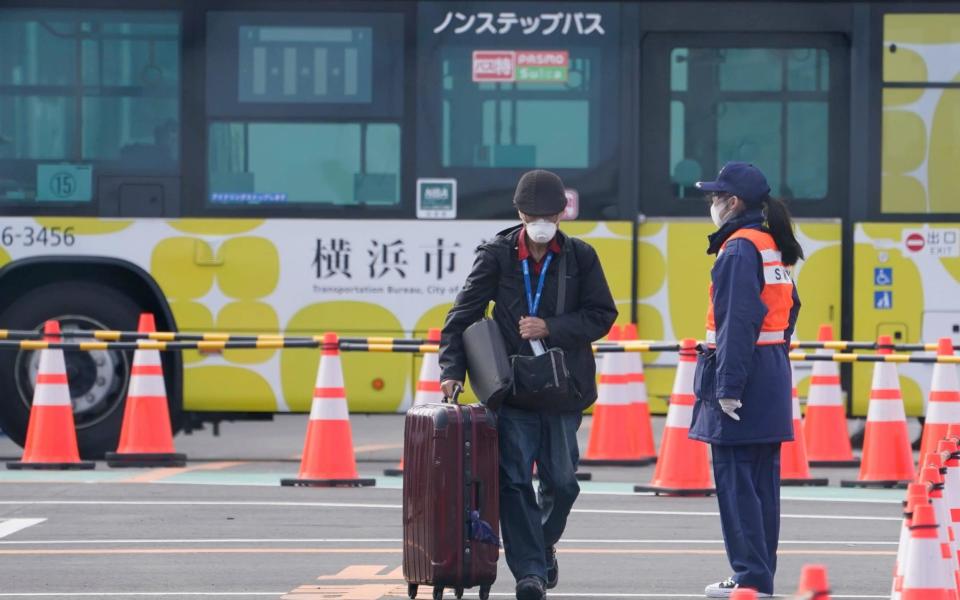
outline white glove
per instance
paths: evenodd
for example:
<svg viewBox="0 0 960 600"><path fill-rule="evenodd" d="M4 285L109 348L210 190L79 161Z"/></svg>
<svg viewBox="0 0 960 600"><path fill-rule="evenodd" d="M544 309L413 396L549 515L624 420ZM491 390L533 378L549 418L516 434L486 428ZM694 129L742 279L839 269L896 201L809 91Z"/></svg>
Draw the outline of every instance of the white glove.
<svg viewBox="0 0 960 600"><path fill-rule="evenodd" d="M740 416L735 411L743 406L740 400L733 399L720 399L719 403L723 412L728 416L736 421L740 421Z"/></svg>

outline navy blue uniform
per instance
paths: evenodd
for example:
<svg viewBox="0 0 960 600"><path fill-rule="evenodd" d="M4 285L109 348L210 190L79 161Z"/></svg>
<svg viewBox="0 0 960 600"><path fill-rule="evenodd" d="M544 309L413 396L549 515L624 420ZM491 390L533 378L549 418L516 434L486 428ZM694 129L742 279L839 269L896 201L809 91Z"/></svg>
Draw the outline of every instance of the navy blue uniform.
<svg viewBox="0 0 960 600"><path fill-rule="evenodd" d="M711 237L711 253L723 248L711 272L716 336L715 348L705 350L698 358L694 390L697 399L693 409L690 438L710 443L725 545L734 574L732 579L740 585L772 594L779 534L780 442L793 440L789 344L801 303L794 286L783 343L757 345L769 311L761 296L765 285L764 260L756 246L749 239L728 239L740 228L760 229L763 218L760 210L751 210L725 225ZM721 410L719 399L740 399L739 422Z"/></svg>

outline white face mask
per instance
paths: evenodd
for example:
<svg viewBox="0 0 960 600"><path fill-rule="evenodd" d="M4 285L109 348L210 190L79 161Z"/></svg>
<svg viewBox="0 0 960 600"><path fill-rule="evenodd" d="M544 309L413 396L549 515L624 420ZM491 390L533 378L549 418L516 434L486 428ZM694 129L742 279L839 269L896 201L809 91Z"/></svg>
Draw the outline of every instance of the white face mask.
<svg viewBox="0 0 960 600"><path fill-rule="evenodd" d="M710 209L711 217L716 227L721 228L730 218L732 216L731 211L725 210L729 204L729 199L722 204L712 203Z"/></svg>
<svg viewBox="0 0 960 600"><path fill-rule="evenodd" d="M542 244L548 243L555 235L557 231L557 224L549 221L540 220L524 224L528 235L534 242Z"/></svg>

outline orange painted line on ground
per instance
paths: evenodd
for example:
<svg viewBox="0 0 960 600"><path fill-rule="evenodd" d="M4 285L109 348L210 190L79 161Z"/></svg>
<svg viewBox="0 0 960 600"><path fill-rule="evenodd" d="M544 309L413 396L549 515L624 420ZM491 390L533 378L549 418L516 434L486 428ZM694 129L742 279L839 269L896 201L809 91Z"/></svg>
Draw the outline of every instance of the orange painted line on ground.
<svg viewBox="0 0 960 600"><path fill-rule="evenodd" d="M198 464L187 467L156 468L132 477L114 482L115 483L143 483L159 481L179 474L197 471L216 470L221 470L245 464L245 462L231 461L223 461Z"/></svg>
<svg viewBox="0 0 960 600"><path fill-rule="evenodd" d="M0 555L9 556L21 556L107 555L240 554L402 554L402 548L192 548L102 548L94 549L85 548L77 549L0 549ZM558 548L558 552L562 554L595 555L649 555L653 556L694 555L726 555L723 549L626 549ZM897 551L869 550L843 550L810 549L806 550L779 550L778 555L809 556L896 556Z"/></svg>
<svg viewBox="0 0 960 600"><path fill-rule="evenodd" d="M381 580L403 580L402 567L399 567L385 574L380 573L384 570L388 568L387 565L351 565L346 567L336 574L319 576L317 580L372 580L376 581Z"/></svg>
<svg viewBox="0 0 960 600"><path fill-rule="evenodd" d="M307 585L299 587L281 597L281 599L294 600L377 600L386 596L394 596L400 588L406 594L406 586L398 586L394 584L363 584L359 585L337 586L325 586Z"/></svg>

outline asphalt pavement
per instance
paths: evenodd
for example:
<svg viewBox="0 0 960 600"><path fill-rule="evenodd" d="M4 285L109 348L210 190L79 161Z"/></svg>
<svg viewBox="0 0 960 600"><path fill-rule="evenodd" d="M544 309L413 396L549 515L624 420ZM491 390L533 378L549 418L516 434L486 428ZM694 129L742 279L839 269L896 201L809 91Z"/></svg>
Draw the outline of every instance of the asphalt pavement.
<svg viewBox="0 0 960 600"><path fill-rule="evenodd" d="M93 472L0 472L0 598L289 598L299 600L330 598L374 599L406 596L401 570L401 479L381 475L401 457L401 416L353 416L352 422L360 474L377 477L377 487L357 489L286 488L278 480L296 475L307 417L283 416L272 422L224 423L217 438L210 429L176 437L178 451L186 452L190 460L186 468L117 470L99 463ZM594 481L585 482L559 551L561 582L550 598L703 598L703 586L729 575L714 498L658 497L631 493L632 484L649 481L653 467L590 467ZM830 488L785 488L777 592L785 596L795 590L802 564L826 564L835 597L888 598L899 533L902 491L841 489L838 480L857 476L853 469L820 469L815 474L831 477ZM503 560L493 597L513 597L512 579ZM20 449L0 438L0 458L19 458ZM590 421L586 418L581 434L585 441Z"/></svg>

